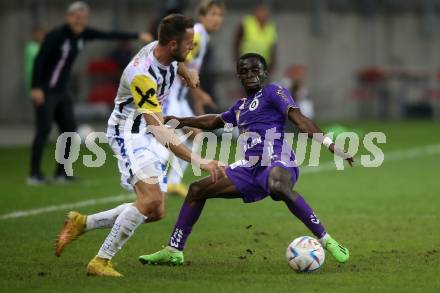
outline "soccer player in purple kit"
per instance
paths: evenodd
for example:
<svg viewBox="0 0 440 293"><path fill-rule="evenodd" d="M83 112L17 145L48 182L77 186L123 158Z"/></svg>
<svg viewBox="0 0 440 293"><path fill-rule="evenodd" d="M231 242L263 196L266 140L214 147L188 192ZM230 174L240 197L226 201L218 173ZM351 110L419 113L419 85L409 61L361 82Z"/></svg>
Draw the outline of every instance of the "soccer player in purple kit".
<svg viewBox="0 0 440 293"><path fill-rule="evenodd" d="M209 176L191 184L172 233L167 247L153 254L140 256L139 261L144 264L162 264L179 265L184 263L183 251L187 239L199 217L207 199L214 198L242 198L245 203L255 202L270 195L273 200L284 201L290 211L315 235L326 250L339 262L343 263L349 260L349 251L328 234L322 224L309 205L300 194L293 190L294 186L298 179L299 169L293 162L296 154L290 149L283 148L284 134L284 126L287 118L291 121L304 133L324 144L332 152L343 157L352 166L353 158L337 148L330 138L325 136L320 128L312 121L303 115L287 89L275 84L264 84L267 74L267 66L263 57L255 53L249 53L241 56L237 64L237 73L240 80L247 93L247 97L238 101L227 111L221 114L211 114L194 117L179 118L172 116L165 117L166 122L174 118L180 122L179 127L192 127L207 130L212 130L224 127L227 122L238 127L241 133L255 133L242 146L246 158L226 167L226 176L213 183ZM267 135L275 130L279 135L278 139L272 139ZM260 159L255 162L256 155Z"/></svg>

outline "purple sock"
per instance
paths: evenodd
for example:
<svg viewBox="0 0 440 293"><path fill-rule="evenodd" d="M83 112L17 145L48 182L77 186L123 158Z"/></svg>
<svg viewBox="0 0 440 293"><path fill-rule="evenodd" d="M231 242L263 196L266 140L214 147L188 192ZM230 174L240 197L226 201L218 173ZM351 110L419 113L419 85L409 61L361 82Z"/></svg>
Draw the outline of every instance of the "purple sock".
<svg viewBox="0 0 440 293"><path fill-rule="evenodd" d="M323 237L326 233L324 226L320 222L320 221L314 213L310 206L307 203L302 196L298 196L294 203L291 202L287 203L289 209L297 218L301 220L304 224L318 239Z"/></svg>
<svg viewBox="0 0 440 293"><path fill-rule="evenodd" d="M184 249L186 240L191 232L193 226L198 219L203 209L205 202L198 202L193 205L191 205L185 201L181 208L179 216L175 225L169 241L169 246L177 249L181 251Z"/></svg>

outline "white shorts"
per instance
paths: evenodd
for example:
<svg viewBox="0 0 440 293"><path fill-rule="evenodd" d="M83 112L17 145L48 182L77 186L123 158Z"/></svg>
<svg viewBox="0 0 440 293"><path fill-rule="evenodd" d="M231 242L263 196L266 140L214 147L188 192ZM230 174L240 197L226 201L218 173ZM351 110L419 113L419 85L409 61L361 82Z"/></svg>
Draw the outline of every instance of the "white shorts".
<svg viewBox="0 0 440 293"><path fill-rule="evenodd" d="M167 187L166 164L166 159L168 156L168 150L161 144L150 134L130 134L125 137L119 131L115 131L115 126L109 125L107 132L108 141L118 161L118 168L121 175L121 186L129 191L133 191L133 187L138 181L142 180L147 183L155 184L159 184L161 191L166 193Z"/></svg>
<svg viewBox="0 0 440 293"><path fill-rule="evenodd" d="M180 80L176 80L173 84L169 95L166 100L166 105L164 108L164 115L170 115L178 117L190 117L194 116L193 111L190 106L187 99L188 88L181 83Z"/></svg>

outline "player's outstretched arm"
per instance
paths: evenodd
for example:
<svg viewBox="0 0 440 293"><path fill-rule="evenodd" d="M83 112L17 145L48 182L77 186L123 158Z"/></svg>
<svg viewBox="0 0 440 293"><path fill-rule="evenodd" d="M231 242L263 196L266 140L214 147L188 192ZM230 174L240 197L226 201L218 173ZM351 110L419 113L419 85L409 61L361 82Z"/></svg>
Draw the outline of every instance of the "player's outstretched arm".
<svg viewBox="0 0 440 293"><path fill-rule="evenodd" d="M173 129L168 128L163 124L164 120L161 112L157 113L149 111L144 111L143 116L148 126L148 130L152 133L159 142L170 149L176 156L192 164L198 165L201 169L206 171L210 173L213 181L214 182L218 181L217 180L224 171L221 165L218 161L212 160L207 160L203 159L197 154L191 152L180 140L175 133Z"/></svg>
<svg viewBox="0 0 440 293"><path fill-rule="evenodd" d="M153 37L150 33L144 32L135 33L135 32L110 31L105 31L89 27L84 31L84 37L88 40L133 40L138 39L146 43L153 41Z"/></svg>
<svg viewBox="0 0 440 293"><path fill-rule="evenodd" d="M291 108L288 113L289 120L293 122L299 129L303 133L307 133L309 138L312 138L316 140L320 143L325 145L331 152L343 158L352 166L354 159L349 155L342 150L338 149L330 138L325 136L324 132L310 119L302 114L299 108Z"/></svg>
<svg viewBox="0 0 440 293"><path fill-rule="evenodd" d="M189 127L196 128L204 130L214 130L223 127L225 123L221 118L219 114L207 114L199 116L191 117L182 117L168 116L164 117L165 123L173 119L177 120L180 124L176 128Z"/></svg>

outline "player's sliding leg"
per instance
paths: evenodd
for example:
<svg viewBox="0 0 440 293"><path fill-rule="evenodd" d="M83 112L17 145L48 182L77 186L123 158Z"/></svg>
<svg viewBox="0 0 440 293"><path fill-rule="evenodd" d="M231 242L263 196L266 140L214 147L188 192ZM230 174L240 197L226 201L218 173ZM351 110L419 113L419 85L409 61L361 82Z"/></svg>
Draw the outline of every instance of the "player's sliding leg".
<svg viewBox="0 0 440 293"><path fill-rule="evenodd" d="M241 198L240 194L236 189L232 182L226 177L221 178L214 184L209 176L198 181L191 184L189 188L188 193L182 206L177 220L169 240L168 246L158 252L148 255L143 255L139 257L139 261L144 264L158 264L181 265L184 261L183 251L188 238L203 209L206 199L211 198Z"/></svg>
<svg viewBox="0 0 440 293"><path fill-rule="evenodd" d="M140 256L139 261L144 264L161 264L180 265L184 263L183 248L186 240L191 232L192 228L197 221L202 211L205 201L206 200L189 203L185 201L181 208L180 213L174 228L167 247L153 254Z"/></svg>
<svg viewBox="0 0 440 293"><path fill-rule="evenodd" d="M113 209L105 211L90 215L84 215L79 213L75 211L71 211L67 214L65 222L63 227L59 233L56 240L55 249L55 255L60 257L66 246L86 232L96 229L101 228L111 228L119 215L130 203L126 203L120 205Z"/></svg>
<svg viewBox="0 0 440 293"><path fill-rule="evenodd" d="M87 267L87 273L90 275L111 276L118 277L123 275L114 269L111 260L115 255L124 245L133 234L137 227L143 223L148 222L156 221L162 218L164 214L164 197L158 184L149 184L139 180L134 187L137 197L136 202L125 207L116 219L114 224L109 234L102 245L97 255L89 263Z"/></svg>
<svg viewBox="0 0 440 293"><path fill-rule="evenodd" d="M326 250L328 250L337 261L343 263L348 261L349 257L349 250L345 247L340 244L333 238L327 233L320 221L314 213L312 209L304 199L302 196L295 192L293 192L297 195L295 200L289 200L285 201L286 204L291 212L306 225L307 228L318 238L320 242Z"/></svg>
<svg viewBox="0 0 440 293"><path fill-rule="evenodd" d="M294 184L293 184L290 173L285 169L281 167L274 167L271 171L269 176L268 183L271 194L276 198L284 201L289 209L297 218L301 220L304 224L319 240L325 249L327 249L338 262L346 262L349 258L349 250L341 245L327 233L324 227L309 205L300 194L292 190Z"/></svg>

